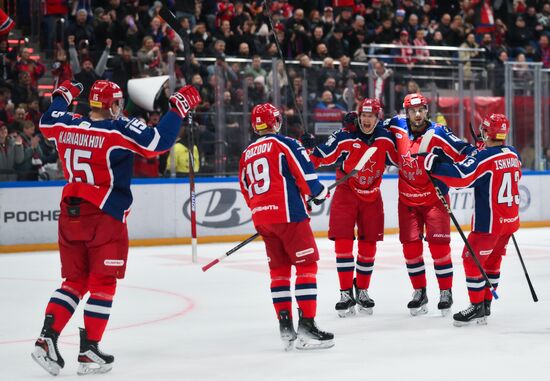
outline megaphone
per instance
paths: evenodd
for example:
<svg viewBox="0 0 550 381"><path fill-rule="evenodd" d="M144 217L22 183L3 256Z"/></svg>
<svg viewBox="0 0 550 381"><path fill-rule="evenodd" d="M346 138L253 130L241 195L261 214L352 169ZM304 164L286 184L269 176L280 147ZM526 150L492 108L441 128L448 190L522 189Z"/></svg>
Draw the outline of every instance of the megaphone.
<svg viewBox="0 0 550 381"><path fill-rule="evenodd" d="M164 85L169 78L168 74L163 76L149 77L144 78L132 79L128 81L128 94L131 100L139 107L148 111L155 111L155 102L160 94Z"/></svg>

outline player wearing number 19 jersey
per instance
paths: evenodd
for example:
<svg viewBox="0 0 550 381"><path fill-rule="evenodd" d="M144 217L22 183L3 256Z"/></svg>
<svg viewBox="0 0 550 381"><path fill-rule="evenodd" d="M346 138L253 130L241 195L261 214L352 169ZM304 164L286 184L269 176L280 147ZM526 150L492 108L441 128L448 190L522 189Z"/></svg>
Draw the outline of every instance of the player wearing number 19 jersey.
<svg viewBox="0 0 550 381"><path fill-rule="evenodd" d="M175 142L184 116L201 101L195 88L186 86L170 97L172 108L155 128L149 128L139 120L118 117L122 109L123 95L119 86L109 81L99 80L92 85L89 98L91 109L89 118L69 113L67 108L83 89L81 84L66 81L52 93L52 104L40 119L40 128L44 136L55 143L62 163L67 183L63 189L59 222L59 248L61 260L63 283L53 294L46 308L46 315L41 335L37 341L32 356L35 361L51 374L56 375L65 364L57 348L58 337L86 293L91 293L84 308L84 327L80 333L79 374L104 373L111 369L114 358L99 351L98 346L107 325L118 279L124 277L128 250L128 236L126 220L132 201L130 186L134 154L150 156L169 149Z"/></svg>
<svg viewBox="0 0 550 381"><path fill-rule="evenodd" d="M480 129L486 148L456 164L440 163L437 156L427 155L424 164L425 168L449 186L459 188L470 187L474 189L475 205L471 232L467 239L494 288L498 286L502 258L505 254L507 245L511 236L519 227L519 196L518 183L521 176L521 164L519 156L514 147L504 145L509 128L509 122L503 114L492 114L482 122ZM465 310L454 315L455 325L459 326L475 322L479 324L486 323L485 316L489 315L492 295L468 250L464 247L463 260L471 306Z"/></svg>
<svg viewBox="0 0 550 381"><path fill-rule="evenodd" d="M295 339L297 349L326 348L333 346L333 335L319 330L315 325L317 286L316 278L319 255L310 225L305 196L312 196L320 203L328 196L328 190L319 181L305 149L298 141L278 134L282 121L280 110L267 103L255 106L251 114L251 120L254 131L261 136L245 149L240 159L239 174L241 191L251 211L253 223L264 241L269 262L272 300L279 321L281 337L287 350L293 348ZM294 328L292 318L291 279L291 268L293 264L296 269L295 296L300 312L297 336Z"/></svg>

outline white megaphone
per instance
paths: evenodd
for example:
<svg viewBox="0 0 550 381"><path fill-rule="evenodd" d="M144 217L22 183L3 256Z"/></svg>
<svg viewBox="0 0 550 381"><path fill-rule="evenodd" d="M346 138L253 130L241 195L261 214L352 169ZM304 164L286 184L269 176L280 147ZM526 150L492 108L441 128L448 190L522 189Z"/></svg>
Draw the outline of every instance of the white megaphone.
<svg viewBox="0 0 550 381"><path fill-rule="evenodd" d="M163 76L149 77L144 78L132 79L128 81L128 94L131 100L139 107L148 111L155 111L154 105L164 85L169 78L168 74Z"/></svg>

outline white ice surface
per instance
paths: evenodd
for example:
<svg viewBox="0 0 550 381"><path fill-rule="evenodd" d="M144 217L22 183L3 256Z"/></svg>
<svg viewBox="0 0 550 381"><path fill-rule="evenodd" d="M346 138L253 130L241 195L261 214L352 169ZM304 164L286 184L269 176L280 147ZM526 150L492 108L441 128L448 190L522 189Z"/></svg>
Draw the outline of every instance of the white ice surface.
<svg viewBox="0 0 550 381"><path fill-rule="evenodd" d="M540 301L533 304L517 254L511 244L504 260L499 289L500 300L494 302L488 326L455 328L451 317L441 318L436 308L438 293L431 259L425 248L430 313L424 316L411 318L406 307L412 292L397 236L388 236L379 245L370 293L377 303L373 315L344 319L336 317L334 306L339 297L332 242L323 239L317 240L321 253L318 280L318 326L335 334L335 347L327 350L283 353L270 295L268 271L262 242L253 242L203 274L200 267L233 247L234 243L199 245L200 264L191 264L190 246L175 246L131 249L126 279L120 281L109 324L100 348L116 356L113 370L110 374L89 377L94 379L129 380L414 380L549 380L550 373L550 229L523 229L516 235ZM39 380L51 377L31 360L30 354L42 324L44 309L51 294L59 285L59 260L56 252L0 255L0 380ZM77 327L82 325L82 303L62 335L59 347L67 363L58 378L65 380L76 380L78 342ZM466 289L460 255L462 244L459 235L453 234L452 248L455 267L453 312L468 306Z"/></svg>

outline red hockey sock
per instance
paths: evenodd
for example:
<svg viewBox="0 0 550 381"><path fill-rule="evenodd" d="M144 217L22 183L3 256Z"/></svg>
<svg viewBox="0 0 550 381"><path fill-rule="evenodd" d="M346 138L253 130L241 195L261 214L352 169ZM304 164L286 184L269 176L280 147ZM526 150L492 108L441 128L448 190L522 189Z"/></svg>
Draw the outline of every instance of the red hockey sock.
<svg viewBox="0 0 550 381"><path fill-rule="evenodd" d="M359 240L358 243L358 254L356 266L357 279L356 280L358 289L368 289L369 287L372 274L374 266L374 261L377 247L376 246L376 242L372 242Z"/></svg>
<svg viewBox="0 0 550 381"><path fill-rule="evenodd" d="M89 284L90 296L87 301L84 310L84 323L87 334L88 340L93 341L100 341L104 332L110 316L110 312L116 288L116 278L111 276L104 276L96 274L90 274Z"/></svg>
<svg viewBox="0 0 550 381"><path fill-rule="evenodd" d="M486 283L472 257L469 256L464 259L463 263L466 277L466 282L469 296L471 304L476 304L482 302L485 297L485 287ZM482 259L480 257L480 262Z"/></svg>
<svg viewBox="0 0 550 381"><path fill-rule="evenodd" d="M484 268L491 284L496 291L499 283L500 275L500 271L502 258L502 254L496 253L498 254L491 254L487 259L484 265ZM485 300L492 300L493 296L490 288L486 287L485 292Z"/></svg>
<svg viewBox="0 0 550 381"><path fill-rule="evenodd" d="M60 288L53 293L46 308L46 315L53 315L54 319L52 328L56 333L61 333L64 328L74 313L77 307L79 302L87 291L87 278L77 278L75 279L68 279L63 282Z"/></svg>
<svg viewBox="0 0 550 381"><path fill-rule="evenodd" d="M415 241L403 243L403 250L406 262L407 269L412 285L414 289L425 288L426 284L425 268L424 261L422 255L423 249L423 245L422 241Z"/></svg>
<svg viewBox="0 0 550 381"><path fill-rule="evenodd" d="M440 290L444 290L451 289L453 281L453 267L451 257L451 252L450 245L445 243L435 243L429 242L429 247L432 257L434 261L434 267L436 275Z"/></svg>
<svg viewBox="0 0 550 381"><path fill-rule="evenodd" d="M341 290L351 289L353 286L353 280L355 267L353 253L353 240L349 239L335 239L335 245L336 261L337 269L339 280Z"/></svg>
<svg viewBox="0 0 550 381"><path fill-rule="evenodd" d="M271 293L274 307L278 320L280 311L288 310L292 318L292 301L290 287L291 267L290 263L288 266L284 266L273 269L270 270L271 284Z"/></svg>
<svg viewBox="0 0 550 381"><path fill-rule="evenodd" d="M296 273L295 296L298 306L301 309L303 318L314 318L316 315L317 284L316 280L317 268L317 263L313 263L306 265L296 265Z"/></svg>

